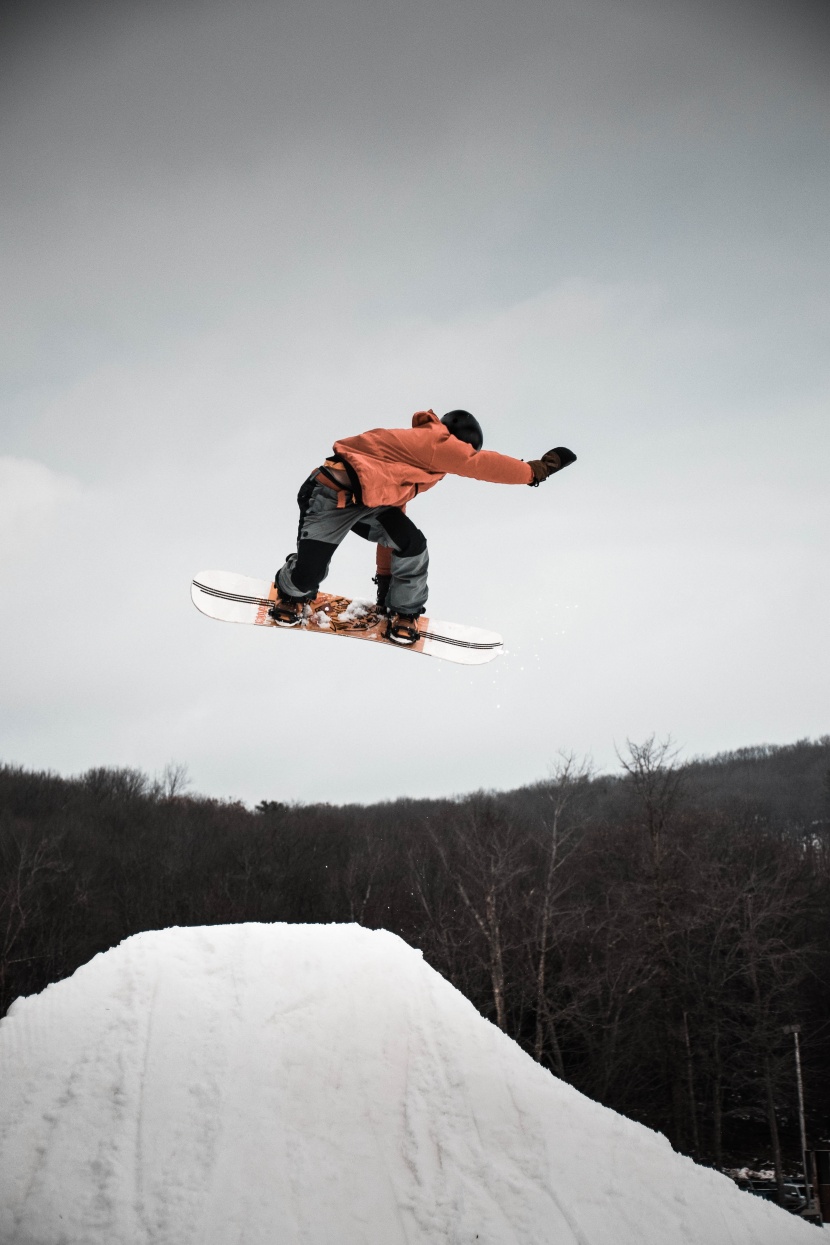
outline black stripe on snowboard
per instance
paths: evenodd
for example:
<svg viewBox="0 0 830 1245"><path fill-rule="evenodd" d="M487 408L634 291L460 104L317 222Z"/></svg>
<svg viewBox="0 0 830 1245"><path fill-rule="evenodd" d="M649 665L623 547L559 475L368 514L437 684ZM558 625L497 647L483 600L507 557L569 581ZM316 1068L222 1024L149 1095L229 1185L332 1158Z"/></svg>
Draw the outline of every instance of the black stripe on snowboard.
<svg viewBox="0 0 830 1245"><path fill-rule="evenodd" d="M426 631L422 633L422 638L426 638L443 643L471 649L487 651L502 647L502 641L492 642L479 642L467 641L449 637L439 634Z"/></svg>
<svg viewBox="0 0 830 1245"><path fill-rule="evenodd" d="M235 602L260 606L269 606L273 603L270 599L239 594L209 587L194 580L193 585L205 594L213 597ZM422 633L422 638L450 645L474 650L487 651L502 647L502 641L492 642L476 642L462 640L426 631Z"/></svg>
<svg viewBox="0 0 830 1245"><path fill-rule="evenodd" d="M214 597L236 602L261 606L269 606L273 603L270 599L239 594L231 593L225 590L216 589L202 584L194 580L192 585L207 595Z"/></svg>

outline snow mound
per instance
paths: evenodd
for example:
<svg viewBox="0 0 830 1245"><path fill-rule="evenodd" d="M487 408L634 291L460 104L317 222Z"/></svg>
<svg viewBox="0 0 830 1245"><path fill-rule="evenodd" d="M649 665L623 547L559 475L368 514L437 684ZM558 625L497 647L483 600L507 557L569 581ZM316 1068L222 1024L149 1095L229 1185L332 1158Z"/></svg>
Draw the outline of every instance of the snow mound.
<svg viewBox="0 0 830 1245"><path fill-rule="evenodd" d="M0 1027L0 1241L6 1245L473 1245L810 1245L816 1231L673 1151L665 1139L595 1104L539 1067L397 937L357 926L246 925L165 930L134 936L39 995L17 1001Z"/></svg>

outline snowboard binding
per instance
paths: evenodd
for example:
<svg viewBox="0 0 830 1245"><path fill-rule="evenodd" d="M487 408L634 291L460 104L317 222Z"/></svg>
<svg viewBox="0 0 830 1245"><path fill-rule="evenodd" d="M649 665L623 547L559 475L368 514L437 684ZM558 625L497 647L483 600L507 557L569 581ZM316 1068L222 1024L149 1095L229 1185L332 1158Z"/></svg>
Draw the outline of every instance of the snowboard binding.
<svg viewBox="0 0 830 1245"><path fill-rule="evenodd" d="M407 646L413 645L421 638L418 623L418 616L412 616L399 613L390 613L385 634L387 639L397 644Z"/></svg>
<svg viewBox="0 0 830 1245"><path fill-rule="evenodd" d="M304 619L304 602L278 596L268 611L268 616L277 626L286 627L297 627Z"/></svg>

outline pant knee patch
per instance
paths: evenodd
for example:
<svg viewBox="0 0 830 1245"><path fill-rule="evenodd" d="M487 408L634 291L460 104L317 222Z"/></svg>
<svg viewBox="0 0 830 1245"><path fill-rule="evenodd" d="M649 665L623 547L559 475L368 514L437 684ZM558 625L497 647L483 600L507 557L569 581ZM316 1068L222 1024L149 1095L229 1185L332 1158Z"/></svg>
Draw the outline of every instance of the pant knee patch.
<svg viewBox="0 0 830 1245"><path fill-rule="evenodd" d="M296 562L290 575L298 589L303 593L315 591L326 576L329 564L337 545L305 537L299 541Z"/></svg>
<svg viewBox="0 0 830 1245"><path fill-rule="evenodd" d="M399 555L405 557L411 557L422 553L426 550L427 544L425 536L405 513L397 508L391 507L380 512L377 516L377 520L393 541Z"/></svg>

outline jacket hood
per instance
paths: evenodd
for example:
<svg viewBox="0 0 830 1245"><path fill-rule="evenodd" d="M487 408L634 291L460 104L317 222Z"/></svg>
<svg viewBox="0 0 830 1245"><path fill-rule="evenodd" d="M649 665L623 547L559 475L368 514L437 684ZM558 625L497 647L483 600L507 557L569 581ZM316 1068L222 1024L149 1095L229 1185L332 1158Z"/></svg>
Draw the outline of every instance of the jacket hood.
<svg viewBox="0 0 830 1245"><path fill-rule="evenodd" d="M423 411L419 411L412 416L412 427L419 427L434 423L439 423L441 422L435 413L431 409Z"/></svg>

